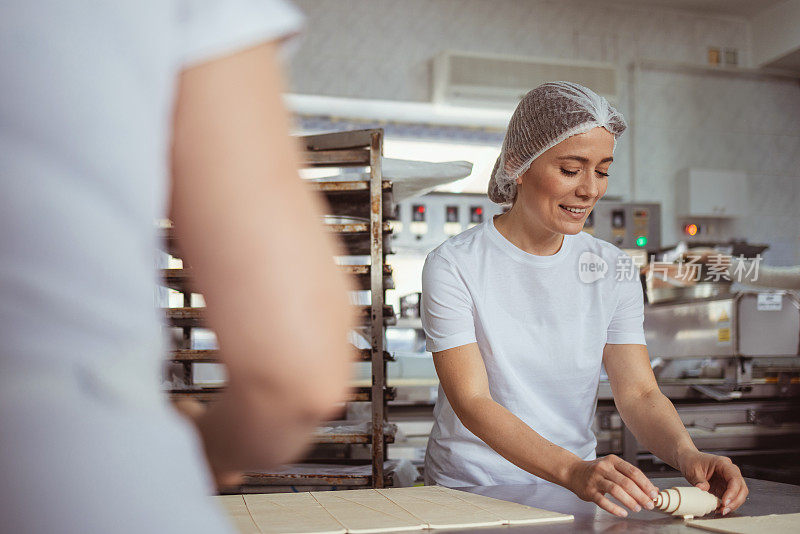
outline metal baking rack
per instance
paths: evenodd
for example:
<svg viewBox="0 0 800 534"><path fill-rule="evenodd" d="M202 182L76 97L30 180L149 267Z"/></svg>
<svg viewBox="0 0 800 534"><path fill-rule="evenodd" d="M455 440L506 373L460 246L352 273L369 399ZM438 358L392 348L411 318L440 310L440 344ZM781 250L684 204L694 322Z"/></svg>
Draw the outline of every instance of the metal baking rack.
<svg viewBox="0 0 800 534"><path fill-rule="evenodd" d="M385 327L395 321L394 310L385 304L385 290L393 288L392 269L385 261L390 249L391 228L387 220L393 212L392 182L382 180L381 167L383 132L380 128L298 137L303 146L303 162L308 167L363 167L367 169L363 179L342 181L307 181L327 200L326 228L338 237L347 256L369 257L369 264L338 266L354 280L355 289L370 291L370 305L355 306L362 331L368 334L370 349L356 349L358 361L371 362L372 386L352 388L346 401L371 402L371 421L335 421L326 423L314 436L315 454L307 463L283 467L273 472L246 473L244 485L230 490L236 493L276 490L280 487L390 487L393 482L391 467L395 464L386 460L386 444L394 441L397 427L386 420L386 402L395 398L395 390L386 386L386 362L393 358L385 350ZM189 267L161 271L162 285L183 294L184 307L164 308L165 324L182 330L182 342L169 353L169 360L183 365L187 387L169 390L171 399L190 398L211 403L225 387L201 388L191 382L191 366L196 363L219 362L219 351L192 349L191 329L205 327L204 307L191 307L192 279ZM325 447L344 447L357 444L368 445L371 450L371 475L366 461L349 458L349 452L337 451L332 458L325 458ZM164 248L174 257L180 257L179 247L171 230L166 228L163 235ZM319 465L318 472L314 472L313 465Z"/></svg>

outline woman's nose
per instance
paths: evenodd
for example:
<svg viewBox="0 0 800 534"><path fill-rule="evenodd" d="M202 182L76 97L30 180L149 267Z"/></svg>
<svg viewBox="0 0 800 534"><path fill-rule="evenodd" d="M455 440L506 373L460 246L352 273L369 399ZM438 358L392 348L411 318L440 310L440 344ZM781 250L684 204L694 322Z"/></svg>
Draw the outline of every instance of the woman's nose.
<svg viewBox="0 0 800 534"><path fill-rule="evenodd" d="M599 192L599 188L594 177L590 175L588 178L584 178L578 186L576 190L576 195L583 198L593 198L597 196Z"/></svg>

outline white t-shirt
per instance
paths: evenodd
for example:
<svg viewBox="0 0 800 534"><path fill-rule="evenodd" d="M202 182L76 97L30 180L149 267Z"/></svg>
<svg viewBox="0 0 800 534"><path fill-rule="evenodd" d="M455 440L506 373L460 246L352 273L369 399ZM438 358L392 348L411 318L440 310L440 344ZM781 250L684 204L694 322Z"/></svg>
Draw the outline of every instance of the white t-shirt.
<svg viewBox="0 0 800 534"><path fill-rule="evenodd" d="M156 219L165 216L173 107L178 74L182 68L297 32L302 26L302 14L284 0L140 0L133 2L10 0L0 3L0 369L0 515L8 532L224 532L230 527L206 495L211 487L194 429L173 413L160 390L163 353L160 318L155 307Z"/></svg>
<svg viewBox="0 0 800 534"><path fill-rule="evenodd" d="M513 413L543 437L587 460L594 459L596 442L592 429L604 344L645 344L643 329L643 298L638 273L629 257L614 246L584 233L565 236L558 252L550 256L536 256L519 249L500 234L491 219L446 241L428 255L423 272L422 313L428 351L437 352L476 342L484 362L493 399ZM542 480L510 463L463 426L440 388L434 413L435 423L428 444L425 462L426 482L450 486L532 484Z"/></svg>

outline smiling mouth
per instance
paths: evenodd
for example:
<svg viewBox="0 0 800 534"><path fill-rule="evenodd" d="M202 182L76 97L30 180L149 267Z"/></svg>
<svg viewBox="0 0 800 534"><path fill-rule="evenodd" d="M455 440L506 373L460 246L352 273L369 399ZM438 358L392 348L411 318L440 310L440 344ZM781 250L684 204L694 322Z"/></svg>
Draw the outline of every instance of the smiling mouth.
<svg viewBox="0 0 800 534"><path fill-rule="evenodd" d="M580 207L571 207L563 205L559 205L560 208L571 213L580 215L581 214L585 214L588 210L587 206L582 208Z"/></svg>

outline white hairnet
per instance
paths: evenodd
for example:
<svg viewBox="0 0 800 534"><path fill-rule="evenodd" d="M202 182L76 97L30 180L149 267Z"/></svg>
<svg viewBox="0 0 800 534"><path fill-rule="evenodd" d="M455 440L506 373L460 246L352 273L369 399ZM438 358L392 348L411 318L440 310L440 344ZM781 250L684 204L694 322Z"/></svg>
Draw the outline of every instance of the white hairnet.
<svg viewBox="0 0 800 534"><path fill-rule="evenodd" d="M500 154L494 167L488 189L489 198L496 203L503 204L512 202L516 195L517 186L516 179L528 170L533 160L549 149L571 136L586 132L596 127L603 127L614 135L614 145L627 126L622 114L609 105L607 100L586 87L570 82L558 81L542 84L526 94L518 105L509 123Z"/></svg>

